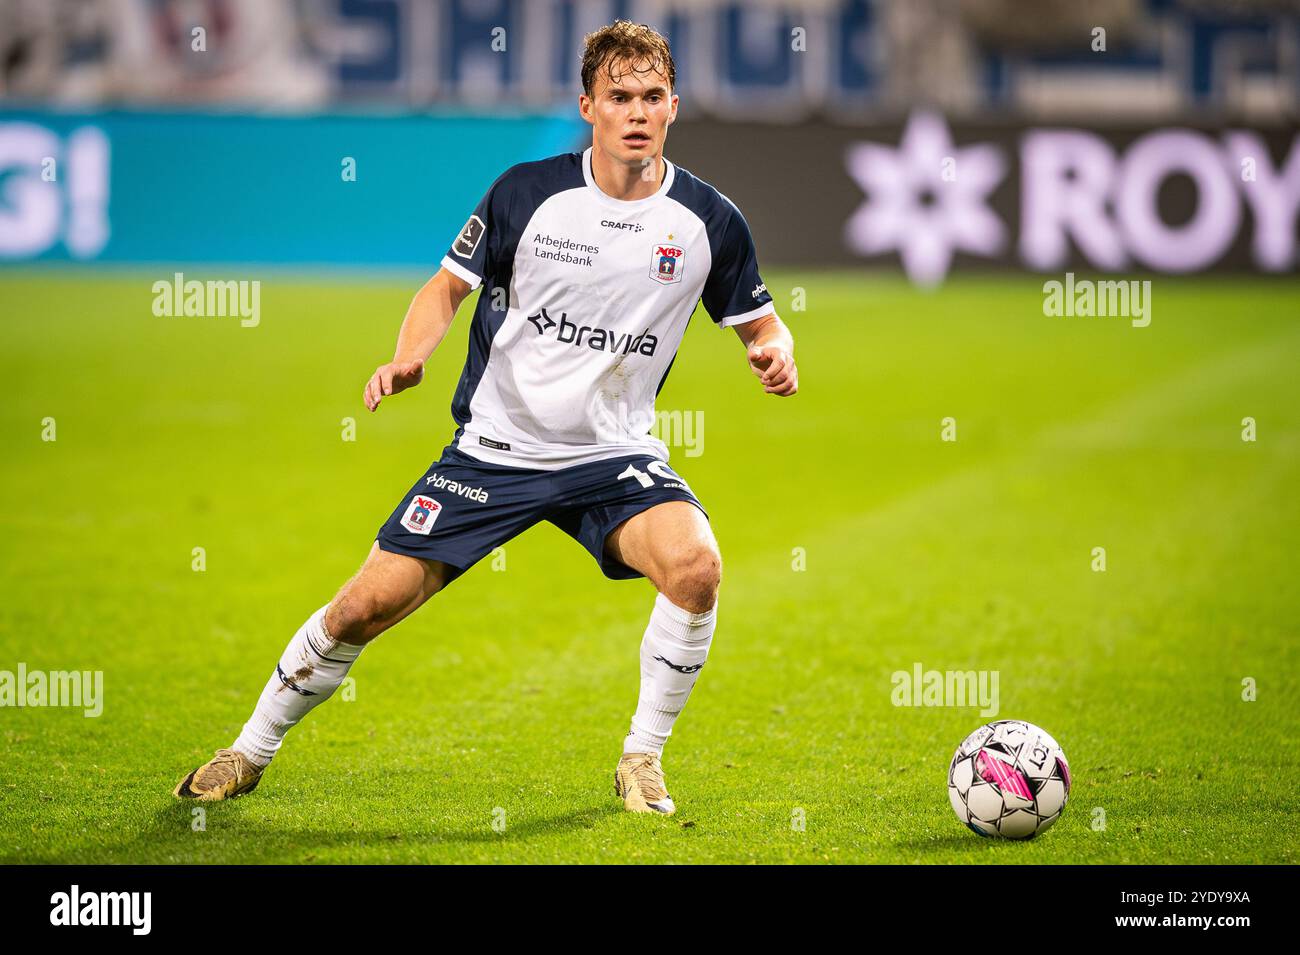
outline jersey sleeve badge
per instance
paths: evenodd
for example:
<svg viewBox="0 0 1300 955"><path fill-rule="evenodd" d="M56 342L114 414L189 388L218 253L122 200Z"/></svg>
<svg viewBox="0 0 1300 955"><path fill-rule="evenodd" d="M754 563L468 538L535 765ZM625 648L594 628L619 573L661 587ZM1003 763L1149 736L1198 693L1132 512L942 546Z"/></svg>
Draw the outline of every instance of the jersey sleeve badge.
<svg viewBox="0 0 1300 955"><path fill-rule="evenodd" d="M457 239L453 245L453 251L458 255L467 259L472 258L485 231L485 223L476 215L471 215L459 234Z"/></svg>

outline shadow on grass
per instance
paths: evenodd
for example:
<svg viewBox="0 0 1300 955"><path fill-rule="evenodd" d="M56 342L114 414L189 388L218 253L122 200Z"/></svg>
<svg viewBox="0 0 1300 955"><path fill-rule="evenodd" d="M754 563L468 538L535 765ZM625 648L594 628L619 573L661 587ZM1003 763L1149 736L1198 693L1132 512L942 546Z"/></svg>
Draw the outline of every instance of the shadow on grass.
<svg viewBox="0 0 1300 955"><path fill-rule="evenodd" d="M891 844L900 850L925 855L944 856L936 861L950 861L954 852L966 851L972 853L987 855L1002 851L1008 851L1009 846L1033 844L1036 840L1011 840L1003 838L981 837L972 834L964 835L960 833L946 836L897 840Z"/></svg>
<svg viewBox="0 0 1300 955"><path fill-rule="evenodd" d="M177 803L157 810L130 839L104 847L38 860L45 863L161 861L179 855L200 864L206 855L219 862L252 862L292 863L316 861L321 852L353 849L421 850L432 845L481 844L522 845L534 839L596 828L600 822L621 817L621 806L591 806L544 817L512 819L502 833L495 832L486 819L482 827L443 827L434 822L419 820L404 826L353 827L351 816L342 815L336 828L268 824L251 806L246 810L237 802L205 806L204 830L192 831L194 803Z"/></svg>

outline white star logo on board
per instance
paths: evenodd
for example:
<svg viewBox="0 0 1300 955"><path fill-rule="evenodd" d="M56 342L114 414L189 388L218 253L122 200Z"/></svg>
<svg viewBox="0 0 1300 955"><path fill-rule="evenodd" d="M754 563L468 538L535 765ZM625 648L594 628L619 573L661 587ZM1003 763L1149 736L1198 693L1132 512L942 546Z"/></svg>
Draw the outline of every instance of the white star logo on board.
<svg viewBox="0 0 1300 955"><path fill-rule="evenodd" d="M1004 177L1006 165L1000 150L991 144L954 147L944 118L930 113L913 113L897 148L875 143L851 144L846 155L847 170L867 196L845 225L845 238L852 251L871 256L897 249L908 277L919 284L934 285L945 277L955 251L991 256L1000 252L1005 240L1005 225L986 205L988 197Z"/></svg>

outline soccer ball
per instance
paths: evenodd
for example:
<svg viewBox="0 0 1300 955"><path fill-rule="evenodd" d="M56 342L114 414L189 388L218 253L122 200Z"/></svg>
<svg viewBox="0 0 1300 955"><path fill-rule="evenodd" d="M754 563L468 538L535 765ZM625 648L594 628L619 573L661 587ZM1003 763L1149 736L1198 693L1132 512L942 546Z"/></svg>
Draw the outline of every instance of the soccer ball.
<svg viewBox="0 0 1300 955"><path fill-rule="evenodd" d="M948 788L951 804L959 820L978 835L1025 839L1049 829L1059 818L1067 801L1071 784L1069 768L1061 747L1048 733L1033 724L1016 720L999 720L978 728L963 741L954 755L948 771Z"/></svg>

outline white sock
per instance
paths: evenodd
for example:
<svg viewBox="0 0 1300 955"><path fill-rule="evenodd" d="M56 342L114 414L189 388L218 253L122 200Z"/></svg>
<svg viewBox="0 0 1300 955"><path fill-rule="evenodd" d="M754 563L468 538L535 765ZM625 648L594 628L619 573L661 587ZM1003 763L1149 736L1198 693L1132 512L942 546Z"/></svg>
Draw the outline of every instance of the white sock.
<svg viewBox="0 0 1300 955"><path fill-rule="evenodd" d="M683 708L706 660L715 628L717 605L703 613L692 613L673 604L662 594L658 594L640 649L641 677L639 703L625 741L624 752L661 753L677 717Z"/></svg>
<svg viewBox="0 0 1300 955"><path fill-rule="evenodd" d="M231 747L242 753L257 766L265 767L276 754L288 730L299 722L317 705L327 699L341 683L364 646L337 642L330 637L323 624L328 604L311 615L287 645L276 669L262 692L254 711Z"/></svg>

